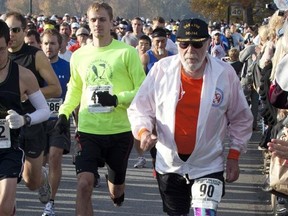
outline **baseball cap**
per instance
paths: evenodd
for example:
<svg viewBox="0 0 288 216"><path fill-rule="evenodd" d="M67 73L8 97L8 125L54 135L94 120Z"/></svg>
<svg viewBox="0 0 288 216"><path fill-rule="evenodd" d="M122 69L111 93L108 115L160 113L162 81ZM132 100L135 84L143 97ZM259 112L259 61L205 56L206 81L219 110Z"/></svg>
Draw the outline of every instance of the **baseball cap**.
<svg viewBox="0 0 288 216"><path fill-rule="evenodd" d="M78 36L82 34L89 36L89 32L86 28L82 27L80 27L76 32L76 36Z"/></svg>
<svg viewBox="0 0 288 216"><path fill-rule="evenodd" d="M72 30L73 28L77 28L77 30L80 26L77 22L73 22L71 25Z"/></svg>
<svg viewBox="0 0 288 216"><path fill-rule="evenodd" d="M207 40L210 36L208 32L208 24L204 21L200 19L196 18L192 18L190 19L185 19L180 22L178 30L176 36L177 41L182 42L199 42Z"/></svg>
<svg viewBox="0 0 288 216"><path fill-rule="evenodd" d="M212 30L211 36L214 36L218 34L219 35L222 33L218 30L214 30L213 32Z"/></svg>

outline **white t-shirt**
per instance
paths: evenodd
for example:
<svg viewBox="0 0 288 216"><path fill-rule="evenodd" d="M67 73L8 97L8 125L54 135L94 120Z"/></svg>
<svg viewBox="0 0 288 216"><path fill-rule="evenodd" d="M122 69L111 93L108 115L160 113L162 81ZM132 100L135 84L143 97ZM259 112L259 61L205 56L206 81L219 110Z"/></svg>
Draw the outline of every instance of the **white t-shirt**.
<svg viewBox="0 0 288 216"><path fill-rule="evenodd" d="M67 61L68 62L70 62L70 60L72 53L70 50L65 50L67 51L63 53L63 54L59 52L58 55L59 57Z"/></svg>

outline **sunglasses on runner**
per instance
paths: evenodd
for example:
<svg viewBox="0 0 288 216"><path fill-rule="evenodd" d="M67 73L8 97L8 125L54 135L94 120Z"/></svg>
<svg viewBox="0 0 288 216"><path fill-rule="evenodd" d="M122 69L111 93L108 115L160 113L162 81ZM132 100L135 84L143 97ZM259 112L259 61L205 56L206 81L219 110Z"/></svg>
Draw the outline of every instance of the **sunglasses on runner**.
<svg viewBox="0 0 288 216"><path fill-rule="evenodd" d="M196 49L198 49L202 48L204 44L206 41L207 40L200 42L179 42L179 46L181 49L185 49L188 48L189 44L190 45Z"/></svg>
<svg viewBox="0 0 288 216"><path fill-rule="evenodd" d="M19 33L20 32L22 28L20 27L12 27L14 28L10 28L8 29L14 33Z"/></svg>

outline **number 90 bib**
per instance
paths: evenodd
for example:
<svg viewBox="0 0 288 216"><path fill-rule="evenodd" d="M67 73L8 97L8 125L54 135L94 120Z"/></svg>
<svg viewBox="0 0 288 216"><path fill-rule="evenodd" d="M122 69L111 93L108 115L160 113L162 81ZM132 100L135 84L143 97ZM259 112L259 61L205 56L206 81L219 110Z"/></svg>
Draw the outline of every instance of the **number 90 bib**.
<svg viewBox="0 0 288 216"><path fill-rule="evenodd" d="M218 206L218 204L221 200L223 188L223 182L217 179L213 178L201 178L195 180L193 185L192 186L192 207L195 208L195 207L200 208L212 209L216 210Z"/></svg>

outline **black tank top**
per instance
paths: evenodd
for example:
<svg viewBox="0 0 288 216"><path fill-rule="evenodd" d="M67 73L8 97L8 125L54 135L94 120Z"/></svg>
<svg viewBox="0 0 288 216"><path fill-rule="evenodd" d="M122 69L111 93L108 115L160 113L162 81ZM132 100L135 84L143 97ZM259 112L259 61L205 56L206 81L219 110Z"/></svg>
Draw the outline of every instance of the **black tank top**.
<svg viewBox="0 0 288 216"><path fill-rule="evenodd" d="M36 70L35 57L37 52L41 50L35 47L31 46L30 46L24 43L22 47L19 51L12 53L9 52L9 56L11 60L24 67L32 71L36 77L38 81L40 88L43 87L44 87L45 82L43 78L40 75L39 71Z"/></svg>
<svg viewBox="0 0 288 216"><path fill-rule="evenodd" d="M31 46L30 46L24 43L22 47L19 51L12 53L9 52L9 56L11 60L24 67L32 71L36 77L39 85L41 87L39 88L44 87L45 83L44 79L41 77L39 71L36 70L35 57L37 52L41 50L35 47ZM23 103L24 110L25 108L26 113L30 113L35 111L35 110L31 103L28 100Z"/></svg>
<svg viewBox="0 0 288 216"><path fill-rule="evenodd" d="M19 68L17 64L12 61L11 60L9 64L8 73L6 79L1 83L0 84L0 119L4 119L8 115L7 111L11 109L12 109L23 116L24 112L21 101L21 96L19 82ZM20 129L10 129L10 134L12 146L18 145ZM0 131L0 136L1 134L1 129Z"/></svg>

